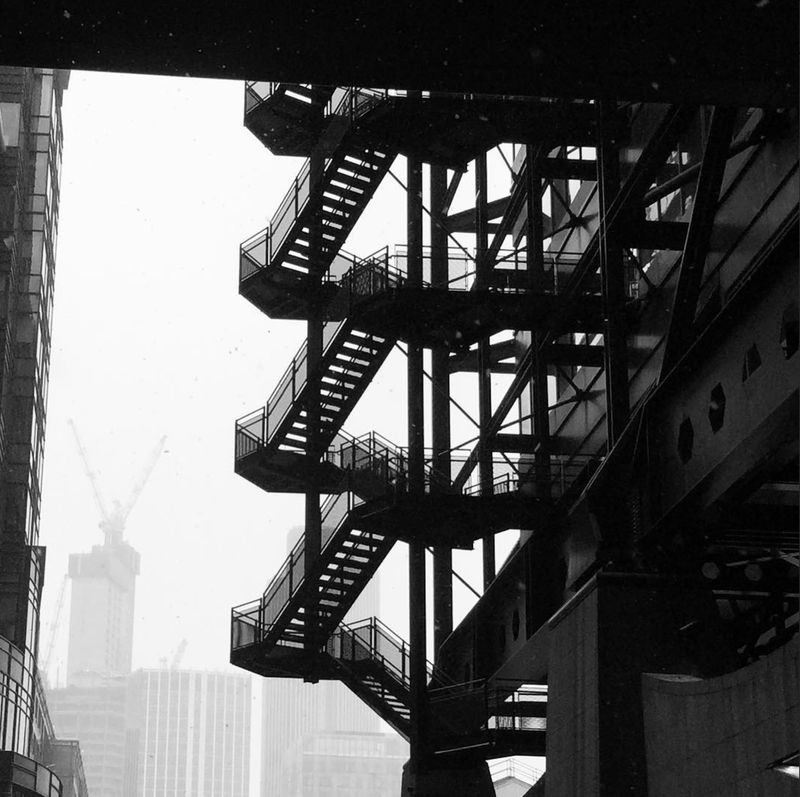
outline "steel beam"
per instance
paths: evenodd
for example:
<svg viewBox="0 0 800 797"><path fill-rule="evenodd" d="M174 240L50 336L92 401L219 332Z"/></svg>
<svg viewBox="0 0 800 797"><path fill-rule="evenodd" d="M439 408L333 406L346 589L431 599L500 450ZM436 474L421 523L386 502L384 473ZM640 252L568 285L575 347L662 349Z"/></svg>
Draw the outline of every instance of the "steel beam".
<svg viewBox="0 0 800 797"><path fill-rule="evenodd" d="M480 434L478 444L480 450L479 459L479 478L482 491L487 491L491 489L493 474L490 439L488 428L492 413L491 380L491 349L488 337L483 337L478 344L478 394ZM483 289L488 287L492 261L488 258L488 222L489 218L487 158L484 152L475 161L475 216L476 238L476 288ZM483 576L484 590L493 581L496 571L494 541L494 534L487 534L483 539Z"/></svg>
<svg viewBox="0 0 800 797"><path fill-rule="evenodd" d="M662 117L654 132L643 147L641 155L634 165L622 188L611 204L607 217L609 223L616 223L634 208L641 207L642 198L666 160L677 136L683 132L693 117L695 109L684 106L674 106L665 109ZM560 293L563 309L560 319L568 321L572 307L585 282L595 272L599 249L599 235L595 234L587 245L568 282ZM496 433L529 381L534 359L534 351L532 346L520 362L513 380L492 416L488 431L490 435ZM456 487L463 487L477 463L477 456L470 455L453 481ZM549 342L551 336L546 336L541 344ZM525 192L518 197L521 203Z"/></svg>
<svg viewBox="0 0 800 797"><path fill-rule="evenodd" d="M627 336L624 308L626 298L625 287L625 274L619 225L614 225L610 213L612 203L620 191L619 148L612 131L616 107L615 103L604 101L598 103L598 173L600 225L599 230L599 246L603 300L607 437L609 451L627 422L630 411L628 367L627 362Z"/></svg>
<svg viewBox="0 0 800 797"><path fill-rule="evenodd" d="M60 6L11 2L5 4L0 46L5 62L33 66L44 63L62 68L238 79L268 78L278 81L527 95L533 88L541 97L596 97L612 91L625 100L682 101L752 105L797 103L798 8L794 2L754 3L750 0L711 0L700 5L690 0L640 0L633 15L618 3L605 0L590 5L574 0L554 4L496 1L490 19L479 5L472 9L456 1L395 3L389 9L370 0L351 0L346 7L317 0L289 3L244 2L232 13L230 3L142 0L130 9L113 7L99 0L85 0L66 11Z"/></svg>
<svg viewBox="0 0 800 797"><path fill-rule="evenodd" d="M685 241L669 330L665 347L661 370L662 376L671 368L693 339L693 326L711 232L715 216L736 114L735 109L716 107L713 111L703 154L692 210L691 219Z"/></svg>
<svg viewBox="0 0 800 797"><path fill-rule="evenodd" d="M310 269L307 278L307 287L310 309L307 325L306 433L306 456L312 466L309 470L311 475L305 493L305 536L304 575L307 584L312 583L320 555L322 527L321 516L320 486L316 473L316 466L322 455L320 438L321 434L321 365L323 348L323 313L319 300L321 296L321 275ZM317 590L308 590L308 600L305 606L305 632L304 647L309 654L315 654L319 645L316 633L319 611ZM318 262L322 246L322 234L321 221L317 215L311 219L310 252L310 262ZM324 168L324 157L315 152L310 159L310 182L312 186L319 182Z"/></svg>
<svg viewBox="0 0 800 797"><path fill-rule="evenodd" d="M475 232L475 209L468 209L448 216L446 221L447 227L450 232ZM487 203L486 213L488 219L495 219L502 216L510 200L510 197L505 197Z"/></svg>
<svg viewBox="0 0 800 797"><path fill-rule="evenodd" d="M449 481L451 473L450 450L451 446L450 423L450 354L446 345L432 347L431 356L431 436L433 451L433 467L439 476ZM445 168L432 166L430 170L430 195L431 217L430 237L431 283L434 288L447 288L449 274L447 232L443 224L444 205L447 199L447 177ZM445 546L435 546L433 553L433 587L434 661L442 642L452 633L453 623L452 550Z"/></svg>
<svg viewBox="0 0 800 797"><path fill-rule="evenodd" d="M425 544L417 536L408 546L410 651L409 655L410 679L410 757L412 762L420 761L425 756L427 741L427 705L426 630L427 625ZM423 350L421 346L409 343L407 358L408 404L408 488L410 495L423 495L425 488L424 449L424 375ZM422 164L418 159L407 158L407 271L409 286L421 287L423 272L422 247L423 243Z"/></svg>

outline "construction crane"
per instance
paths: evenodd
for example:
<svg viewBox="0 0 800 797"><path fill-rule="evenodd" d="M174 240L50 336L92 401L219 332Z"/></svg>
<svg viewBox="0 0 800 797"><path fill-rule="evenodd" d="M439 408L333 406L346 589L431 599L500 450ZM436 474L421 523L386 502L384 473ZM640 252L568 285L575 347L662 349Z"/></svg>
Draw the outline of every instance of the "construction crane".
<svg viewBox="0 0 800 797"><path fill-rule="evenodd" d="M51 660L55 645L56 636L60 623L60 619L63 609L65 601L68 576L64 575L61 584L57 600L56 607L52 622L50 623L48 636L46 644L44 648L40 649L39 658L40 663L39 668L40 673L47 677Z"/></svg>
<svg viewBox="0 0 800 797"><path fill-rule="evenodd" d="M179 668L188 645L188 639L183 638L177 648L171 660L169 667L171 670L175 670Z"/></svg>
<svg viewBox="0 0 800 797"><path fill-rule="evenodd" d="M129 515L139 498L164 448L167 436L162 436L152 451L142 472L131 492L128 499L124 504L115 499L110 511L99 490L95 473L92 469L74 422L71 418L68 422L72 430L88 478L92 487L93 493L102 518L99 525L104 534L105 544L118 544L122 542L124 537L125 524Z"/></svg>

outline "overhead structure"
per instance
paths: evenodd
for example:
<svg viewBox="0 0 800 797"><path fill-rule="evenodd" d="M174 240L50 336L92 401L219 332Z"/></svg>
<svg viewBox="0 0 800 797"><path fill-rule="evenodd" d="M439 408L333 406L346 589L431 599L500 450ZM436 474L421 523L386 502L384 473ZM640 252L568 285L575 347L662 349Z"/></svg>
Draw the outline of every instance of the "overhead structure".
<svg viewBox="0 0 800 797"><path fill-rule="evenodd" d="M100 0L85 0L71 8L55 5L38 6L34 14L26 2L7 2L0 34L0 49L6 62L33 66L44 62L65 68L237 79L267 78L288 84L392 86L397 88L566 98L610 96L633 101L747 104L793 102L797 95L798 7L794 0L638 0L635 8L610 0L521 3L511 0L472 4L456 0L414 0L389 4L358 0L339 5L322 0L297 0L291 3L241 2L233 9L229 3L143 0L134 6L112 8Z"/></svg>

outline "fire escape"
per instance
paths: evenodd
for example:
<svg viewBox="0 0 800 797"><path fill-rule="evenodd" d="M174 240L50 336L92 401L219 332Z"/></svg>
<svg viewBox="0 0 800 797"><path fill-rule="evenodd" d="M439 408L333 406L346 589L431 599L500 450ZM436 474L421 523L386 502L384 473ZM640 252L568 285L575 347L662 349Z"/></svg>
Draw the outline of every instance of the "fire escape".
<svg viewBox="0 0 800 797"><path fill-rule="evenodd" d="M663 557L672 486L661 492L663 507L644 503L646 473L671 467L655 419L674 425L659 407L675 365L699 356L703 324L719 312L719 292L699 288L703 269L693 266L707 251L715 212L736 184L725 168L747 169L747 160L775 122L767 112L736 119L728 109L573 101L248 83L245 125L275 153L308 156L267 228L240 246L240 294L273 319L306 320L309 334L264 407L236 421L235 471L264 490L306 494L306 532L258 599L232 610L231 662L263 676L342 680L416 749L443 762L462 756L544 755L547 723L548 667L518 663L539 660L561 606L593 579L646 556ZM410 440L400 447L375 432L353 438L342 427L395 345L407 348ZM400 639L376 618L345 625L344 617L398 539L409 544L412 629L409 643ZM360 258L341 248L398 155L407 158L408 240ZM451 549L483 546L484 596L457 628L453 628ZM478 374L479 433L466 450L450 445L449 375L463 370ZM509 196L489 202L486 151L506 141L524 144L517 153ZM756 251L750 269L756 272L786 247L798 213L780 198L792 172L772 194L773 211L784 219ZM425 549L434 551L435 663L426 661ZM432 450L423 447L422 350L432 351ZM421 163L431 164L431 247L422 247ZM501 569L494 560L494 535L507 529L530 530ZM724 537L734 519L716 516L710 547L722 572L733 565ZM474 164L475 209L449 213L467 164ZM730 583L724 578L689 610L691 618L731 599ZM693 427L680 424L677 455L684 465L692 458ZM788 361L796 350L796 305L785 310ZM507 374L511 381L499 401L492 401L491 373ZM475 233L475 252L449 245L448 234ZM796 608L796 590L785 587L779 613L785 618ZM779 482L792 462L791 446L771 476ZM656 287L677 263L679 276L666 293ZM719 384L711 419L725 413L725 394ZM629 357L634 336L659 342ZM752 532L745 546L756 552L765 538ZM742 381L761 364L752 356ZM648 327L647 312L660 320L656 331ZM510 330L515 338L498 341L493 336ZM763 623L742 634L764 635ZM586 531L591 514L600 534ZM525 583L524 606L514 599Z"/></svg>
<svg viewBox="0 0 800 797"><path fill-rule="evenodd" d="M411 452L374 433L353 439L341 427L396 343L459 347L452 369L465 369L470 347L505 329L551 326L556 320L559 285L566 284L578 261L573 254L553 250L541 265L541 275L532 275L523 253L494 251L494 264L477 281L465 254L452 246L444 255L451 269L459 264L463 273L432 285L429 253L425 254L428 280L409 279L408 250L385 248L362 259L340 248L400 151L462 170L472 158L509 137L509 130L556 124L586 141L594 127L586 108L552 107L529 101L449 96L434 98L360 89L325 90L309 86L251 83L246 86L246 124L274 153L310 155L266 229L242 244L240 255L240 294L275 319L322 318L320 354L310 366L307 342L299 349L265 406L236 423L236 472L267 491L307 492L311 480L322 493L320 549L310 564L305 537L301 538L259 599L233 610L232 662L268 677L339 678L407 739L411 732L411 648L375 618L349 626L342 619L397 540L421 536L415 517L422 510L432 520L424 543L467 548L488 532L545 523L557 511L558 501L587 467L586 457L548 461L546 490L531 465L525 474L506 468L481 483L453 482L470 457L449 456L444 468L428 455L423 467L423 490L414 494L409 488ZM451 723L434 722L429 732L439 750L456 751L482 741L490 756L543 752L547 689L518 683L459 678L426 664L431 706L445 707ZM586 334L601 329L600 299L594 290L579 297L571 330ZM312 455L310 426L315 384L319 403ZM480 456L500 466L510 461L503 449ZM562 162L561 169L585 171L585 164Z"/></svg>

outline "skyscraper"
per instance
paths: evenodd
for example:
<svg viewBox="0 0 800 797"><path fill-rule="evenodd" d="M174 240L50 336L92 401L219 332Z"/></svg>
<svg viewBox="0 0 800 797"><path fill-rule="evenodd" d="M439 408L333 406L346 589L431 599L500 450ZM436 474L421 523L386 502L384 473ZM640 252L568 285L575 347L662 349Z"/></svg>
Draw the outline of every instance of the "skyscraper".
<svg viewBox="0 0 800 797"><path fill-rule="evenodd" d="M41 592L44 580L45 550L39 543L39 522L59 198L59 178L62 148L61 101L70 77L67 70L0 67L0 792L17 794L27 787L43 795L61 795L62 783L52 767L54 735L36 668ZM70 761L80 760L68 757L61 774L81 784L80 771L70 772Z"/></svg>
<svg viewBox="0 0 800 797"><path fill-rule="evenodd" d="M393 797L408 750L406 742L394 732L380 732L384 726L377 714L341 683L326 681L311 685L288 679L264 680L261 685L262 700L260 753L261 757L260 796L265 797L281 794L291 797L333 797L343 794L353 797ZM346 618L350 623L380 614L380 578L377 574L366 586L352 606ZM296 526L287 534L287 551L293 551L302 538L304 527Z"/></svg>
<svg viewBox="0 0 800 797"><path fill-rule="evenodd" d="M128 543L121 540L93 546L90 553L70 554L69 575L72 582L68 656L67 681L69 685L94 676L106 677L128 674L131 669L134 613L135 579L139 572L140 556Z"/></svg>
<svg viewBox="0 0 800 797"><path fill-rule="evenodd" d="M249 794L251 678L238 674L156 669L135 671L129 678L129 773L136 777L129 777L124 797L221 797L245 797Z"/></svg>

